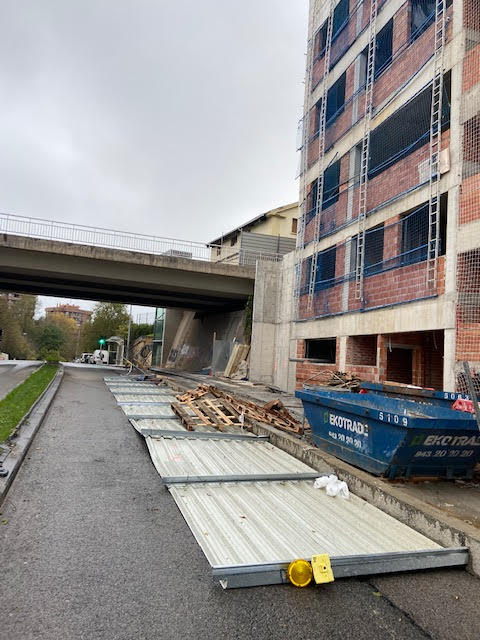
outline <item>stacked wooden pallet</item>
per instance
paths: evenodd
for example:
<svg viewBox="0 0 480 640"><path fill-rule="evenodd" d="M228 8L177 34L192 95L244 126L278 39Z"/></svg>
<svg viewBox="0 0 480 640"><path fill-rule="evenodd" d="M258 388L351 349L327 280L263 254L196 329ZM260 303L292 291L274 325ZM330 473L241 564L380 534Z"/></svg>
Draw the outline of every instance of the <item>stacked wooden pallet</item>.
<svg viewBox="0 0 480 640"><path fill-rule="evenodd" d="M172 403L172 408L187 429L192 430L199 426L209 426L217 428L221 431L227 426L247 427L251 431L250 421L256 421L272 425L282 430L294 433L302 433L302 424L289 413L279 399L262 406L227 393L214 386L200 385L196 389L177 396L178 402ZM207 394L212 398L206 398Z"/></svg>

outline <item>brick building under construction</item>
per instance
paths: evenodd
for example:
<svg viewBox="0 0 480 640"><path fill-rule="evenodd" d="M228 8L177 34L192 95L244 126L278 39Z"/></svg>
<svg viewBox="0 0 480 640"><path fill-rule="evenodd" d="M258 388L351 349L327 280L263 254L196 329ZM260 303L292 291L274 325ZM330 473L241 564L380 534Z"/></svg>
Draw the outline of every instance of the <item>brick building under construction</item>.
<svg viewBox="0 0 480 640"><path fill-rule="evenodd" d="M327 368L357 373L366 380L387 380L449 390L456 388L462 360L480 367L480 0L334 0L310 1L304 116L301 125L300 201L302 205L296 250L279 265L263 267L268 285L257 285L254 322L252 377L292 389Z"/></svg>

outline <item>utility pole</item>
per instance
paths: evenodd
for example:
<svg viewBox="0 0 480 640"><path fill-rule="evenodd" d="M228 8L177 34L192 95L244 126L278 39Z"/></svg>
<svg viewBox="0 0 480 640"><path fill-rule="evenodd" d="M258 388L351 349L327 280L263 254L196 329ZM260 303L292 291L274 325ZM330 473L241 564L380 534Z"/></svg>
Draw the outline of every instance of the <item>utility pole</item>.
<svg viewBox="0 0 480 640"><path fill-rule="evenodd" d="M132 318L132 306L130 303L129 315L129 319L127 337L126 356L125 356L127 360L129 359L130 347L131 328Z"/></svg>

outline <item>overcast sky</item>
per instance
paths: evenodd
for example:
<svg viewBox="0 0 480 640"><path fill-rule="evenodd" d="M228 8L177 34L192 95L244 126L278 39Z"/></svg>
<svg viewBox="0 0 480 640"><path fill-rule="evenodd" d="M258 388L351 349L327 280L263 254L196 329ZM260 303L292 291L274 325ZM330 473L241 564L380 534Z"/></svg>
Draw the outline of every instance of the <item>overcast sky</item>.
<svg viewBox="0 0 480 640"><path fill-rule="evenodd" d="M1 210L12 213L207 242L265 210L297 200L295 137L297 122L302 110L308 0L59 0L2 0L0 7L0 80L2 86L0 178Z"/></svg>

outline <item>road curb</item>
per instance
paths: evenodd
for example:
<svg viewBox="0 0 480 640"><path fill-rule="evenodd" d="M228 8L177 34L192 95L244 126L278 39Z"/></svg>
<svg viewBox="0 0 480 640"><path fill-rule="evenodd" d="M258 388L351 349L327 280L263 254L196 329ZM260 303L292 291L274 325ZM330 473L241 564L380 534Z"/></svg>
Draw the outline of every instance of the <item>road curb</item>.
<svg viewBox="0 0 480 640"><path fill-rule="evenodd" d="M469 547L469 558L468 571L480 578L480 531L462 520L446 514L432 505L411 496L398 486L388 484L383 480L354 467L347 463L330 455L313 445L298 437L281 431L271 426L253 422L253 431L258 435L268 435L271 443L318 471L335 473L340 479L346 481L352 492L396 519L445 547ZM184 390L188 385L182 384L179 375L169 385ZM237 391L239 397L248 397L247 390L243 388Z"/></svg>
<svg viewBox="0 0 480 640"><path fill-rule="evenodd" d="M18 424L11 442L14 446L3 461L3 467L8 471L8 475L4 478L0 478L0 504L3 502L14 479L26 455L33 440L45 417L57 392L63 378L64 372L61 367L49 384Z"/></svg>

